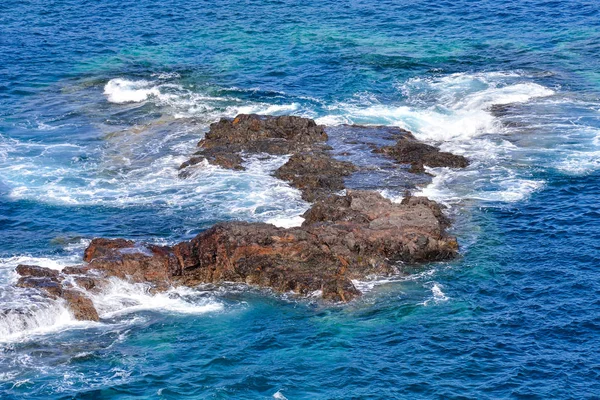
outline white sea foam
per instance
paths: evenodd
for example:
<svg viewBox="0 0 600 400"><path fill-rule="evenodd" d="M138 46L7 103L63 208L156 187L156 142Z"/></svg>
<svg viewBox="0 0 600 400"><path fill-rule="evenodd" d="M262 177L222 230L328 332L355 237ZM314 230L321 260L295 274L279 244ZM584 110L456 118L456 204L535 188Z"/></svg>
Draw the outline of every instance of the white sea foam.
<svg viewBox="0 0 600 400"><path fill-rule="evenodd" d="M567 157L557 163L557 167L559 170L572 175L585 175L596 171L600 169L600 151L572 151Z"/></svg>
<svg viewBox="0 0 600 400"><path fill-rule="evenodd" d="M434 175L431 183L414 194L427 197L447 205L469 199L487 202L515 202L527 199L530 195L544 186L545 181L517 177L516 173L509 168L492 168L486 176L474 169L468 170L454 170L446 168L426 168L427 171Z"/></svg>
<svg viewBox="0 0 600 400"><path fill-rule="evenodd" d="M83 170L76 164L63 168L59 168L43 163L43 158L26 158L0 166L0 173L12 199L28 199L55 204L88 205L105 205L123 207L156 204L177 207L188 206L207 211L196 215L212 215L220 219L241 218L252 220L288 219L295 218L306 210L308 204L301 199L300 192L272 176L271 172L285 162L289 157L248 157L247 171L232 171L205 164L191 169L188 178L179 177L179 165L187 160L195 147L197 135L185 140L187 133L174 131L171 137L145 137L145 132L134 134L121 133L110 138L97 161L90 165L91 168ZM76 154L80 150L76 148L61 148ZM42 146L37 151L43 153L48 150ZM26 144L20 144L26 149Z"/></svg>
<svg viewBox="0 0 600 400"><path fill-rule="evenodd" d="M272 397L275 399L280 400L287 400L287 396L286 398L281 392L281 390L279 390L275 393L274 393Z"/></svg>
<svg viewBox="0 0 600 400"><path fill-rule="evenodd" d="M466 156L472 164L465 170L429 169L436 176L431 184L418 193L449 203L469 198L484 201L520 201L543 186L544 182L531 177L526 170L519 171L513 166L526 153L510 142L497 135L508 135L519 131L503 124L502 120L494 116L490 110L492 105L519 104L537 102L551 102L555 91L536 83L528 81L529 77L518 71L468 74L462 73L439 77L415 78L398 84L398 88L406 99L399 105L381 104L374 97L363 94L357 95L354 101L330 105L328 114L319 118L318 123L333 124L349 123L394 125L412 131L418 139L440 145L442 150ZM386 192L386 197L397 200L401 198L401 193Z"/></svg>
<svg viewBox="0 0 600 400"><path fill-rule="evenodd" d="M33 289L21 288L14 285L18 277L13 268L20 264L30 264L60 270L66 266L81 264L82 247L87 241L82 239L81 243L64 246L73 250L71 255L51 258L47 257L20 256L0 259L0 342L26 341L34 337L71 329L82 329L105 326L108 319L145 310L181 314L201 314L223 310L223 304L212 296L198 290L183 287L171 289L165 292L153 293L148 285L129 283L112 277L107 286L97 293L86 292L93 302L102 320L100 323L76 320L62 299L50 299ZM109 324L121 323L117 321ZM70 282L76 286L75 281Z"/></svg>
<svg viewBox="0 0 600 400"><path fill-rule="evenodd" d="M18 308L9 310L5 309L0 312L0 342L10 342L22 340L35 336L44 335L71 328L85 328L95 324L88 322L76 321L63 302L59 300L51 300L35 302L23 299L23 301L28 303Z"/></svg>
<svg viewBox="0 0 600 400"><path fill-rule="evenodd" d="M184 314L199 314L223 310L223 304L212 298L198 297L199 292L189 288L180 287L172 289L166 292L152 293L149 285L140 283L129 283L116 278L111 278L109 285L98 294L94 294L90 296L101 318L111 318L120 315L147 310L156 310L166 312ZM186 301L187 297L193 301Z"/></svg>
<svg viewBox="0 0 600 400"><path fill-rule="evenodd" d="M449 298L442 290L442 285L436 282L433 282L430 289L432 294L432 295L429 299L425 300L422 304L426 306L432 304L439 304L445 302L449 300Z"/></svg>
<svg viewBox="0 0 600 400"><path fill-rule="evenodd" d="M436 268L432 268L423 271L405 276L404 275L400 275L388 277L374 276L361 280L352 280L353 285L359 290L363 293L367 293L371 291L376 287L392 283L404 282L409 281L417 281L422 280L428 278L432 276L436 273L437 269Z"/></svg>
<svg viewBox="0 0 600 400"><path fill-rule="evenodd" d="M142 102L148 99L149 96L159 96L160 92L158 88L154 86L154 83L144 80L133 81L125 79L118 78L112 79L104 86L104 94L106 95L109 102L120 104L133 102L134 103Z"/></svg>
<svg viewBox="0 0 600 400"><path fill-rule="evenodd" d="M338 103L327 107L333 112L317 119L319 123L335 125L345 123L376 124L394 125L413 131L419 139L436 141L463 140L487 133L498 132L502 126L489 111L489 106L526 102L536 98L552 96L555 92L551 89L532 82L506 84L505 80L520 77L515 73L492 73L481 74L458 74L437 78L415 78L401 84L399 88L407 98L407 104L397 106L380 104L370 96L358 95L355 102Z"/></svg>
<svg viewBox="0 0 600 400"><path fill-rule="evenodd" d="M305 219L303 217L299 216L295 216L293 217L288 218L282 217L276 217L266 220L266 222L274 225L278 227L288 228L301 226Z"/></svg>
<svg viewBox="0 0 600 400"><path fill-rule="evenodd" d="M169 74L157 74L158 81L138 80L130 80L122 78L111 79L104 87L104 94L109 102L118 104L129 103L138 103L148 101L155 103L159 107L168 108L174 118L199 118L207 123L213 122L222 117L232 117L240 113L275 114L295 113L300 110L300 105L295 102L284 104L275 104L262 102L246 101L230 96L216 96L196 91L192 88L173 83L165 82L178 76Z"/></svg>

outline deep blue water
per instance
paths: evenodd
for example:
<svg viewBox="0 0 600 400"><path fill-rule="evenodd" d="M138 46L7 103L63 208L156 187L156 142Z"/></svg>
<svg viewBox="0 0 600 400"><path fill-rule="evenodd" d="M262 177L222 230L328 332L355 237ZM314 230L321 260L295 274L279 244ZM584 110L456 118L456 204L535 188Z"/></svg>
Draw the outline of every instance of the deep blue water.
<svg viewBox="0 0 600 400"><path fill-rule="evenodd" d="M113 1L4 1L0 5L0 398L276 398L280 399L445 398L600 398L600 4L592 1L357 1L343 2L142 0L123 4ZM31 298L13 287L17 263L35 263L55 268L78 263L91 237L126 237L162 243L186 240L217 221L234 219L288 223L309 207L296 191L268 175L286 159L249 160L246 173L202 167L190 179L178 179L176 167L190 155L210 122L242 112L304 115L329 126L332 143L339 152L345 137L333 126L344 123L381 124L409 128L420 138L471 159L465 171L433 170L433 182L418 191L446 204L461 246L461 257L453 262L419 266L409 278L380 279L359 283L366 295L347 305L333 305L237 286L178 289L152 296L145 287L117 281L93 300L103 320L99 324L76 323L62 305ZM390 182L383 193L394 200L403 195L395 180L374 172L353 182ZM501 112L491 112L491 105L505 105ZM23 308L21 315L4 311Z"/></svg>

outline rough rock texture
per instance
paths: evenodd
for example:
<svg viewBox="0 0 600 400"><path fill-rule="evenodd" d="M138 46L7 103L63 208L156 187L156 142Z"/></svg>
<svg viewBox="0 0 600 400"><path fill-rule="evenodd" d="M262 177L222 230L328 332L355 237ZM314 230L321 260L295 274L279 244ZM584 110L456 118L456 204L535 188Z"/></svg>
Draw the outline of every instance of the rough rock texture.
<svg viewBox="0 0 600 400"><path fill-rule="evenodd" d="M282 155L291 154L291 159L275 172L275 176L290 183L294 187L300 189L305 200L312 201L344 189L344 177L357 170L351 163L335 160L328 152L329 147L324 144L328 139L323 127L306 118L291 116L265 116L240 114L234 119L223 118L219 122L212 124L204 139L199 142L200 149L192 158L181 165L181 176L185 177L189 167L204 162L235 170L244 170L242 155L267 153L273 155Z"/></svg>
<svg viewBox="0 0 600 400"><path fill-rule="evenodd" d="M421 173L425 172L424 166L437 167L464 168L468 166L468 161L465 157L446 152L442 152L436 147L428 145L419 141L411 134L407 134L399 139L395 145L391 146L386 146L376 150L391 157L401 164L411 164L410 172Z"/></svg>
<svg viewBox="0 0 600 400"><path fill-rule="evenodd" d="M281 167L275 172L275 176L280 179L289 182L291 186L295 187L301 190L303 199L310 202L326 196L344 189L344 178L357 170L357 169L352 163L336 160L327 154L322 152L304 153L294 155Z"/></svg>
<svg viewBox="0 0 600 400"><path fill-rule="evenodd" d="M263 116L252 114L241 114L233 119L223 118L219 121L210 125L210 129L198 144L200 150L188 161L182 164L180 168L184 169L204 161L230 169L243 170L241 153L266 153L274 155L282 155L313 151L317 149L322 150L326 148L323 144L328 140L323 127L318 125L311 119L293 116Z"/></svg>
<svg viewBox="0 0 600 400"><path fill-rule="evenodd" d="M21 264L17 266L16 271L19 275L28 277L47 278L55 279L58 278L59 271L54 270L37 266Z"/></svg>
<svg viewBox="0 0 600 400"><path fill-rule="evenodd" d="M311 119L292 116L266 116L241 114L233 119L224 118L213 124L198 145L200 149L192 158L181 165L180 176L185 177L192 171L191 167L204 162L235 170L243 170L243 155L267 153L273 155L291 154L290 160L277 170L274 175L301 190L303 199L312 202L337 192L345 188L344 179L359 169L350 163L333 158L326 143L328 138L323 126L319 126ZM408 131L399 128L379 127L351 126L353 128L369 131L384 131L391 140L399 139L395 145L379 147L374 151L386 154L400 163L411 165L410 172L425 173L424 166L461 168L468 165L466 158L441 151L437 148L420 142Z"/></svg>
<svg viewBox="0 0 600 400"><path fill-rule="evenodd" d="M81 320L98 321L99 317L93 303L82 291L72 288L66 287L63 276L58 271L38 266L20 265L16 267L16 271L21 277L17 283L18 287L31 288L36 289L42 293L52 298L60 298L64 300L76 319ZM84 288L90 290L93 286L89 285L93 278L82 277L89 284Z"/></svg>
<svg viewBox="0 0 600 400"><path fill-rule="evenodd" d="M75 318L78 320L99 321L99 317L97 311L94 306L92 301L83 293L81 291L72 289L64 289L61 297L66 300Z"/></svg>
<svg viewBox="0 0 600 400"><path fill-rule="evenodd" d="M350 191L344 196L332 196L318 201L306 214L303 226L286 229L263 223L231 222L218 224L189 241L180 243L172 247L144 246L125 240L94 239L85 253L86 269L100 271L106 276L114 276L136 282L148 282L160 289L172 285L194 286L203 283L239 282L271 288L279 292L291 291L303 295L320 291L323 298L336 301L348 301L360 294L351 279L363 279L371 274L386 275L400 273L398 261L411 263L449 259L455 256L458 249L456 239L444 233L448 222L435 202L419 197L406 198L402 204L393 203L376 192Z"/></svg>

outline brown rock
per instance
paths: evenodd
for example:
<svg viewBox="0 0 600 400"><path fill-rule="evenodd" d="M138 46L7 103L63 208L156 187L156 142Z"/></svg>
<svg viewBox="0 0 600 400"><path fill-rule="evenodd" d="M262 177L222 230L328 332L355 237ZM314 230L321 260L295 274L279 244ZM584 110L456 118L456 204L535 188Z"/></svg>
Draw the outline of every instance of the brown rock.
<svg viewBox="0 0 600 400"><path fill-rule="evenodd" d="M191 159L180 166L182 170L205 161L228 169L243 170L241 153L252 154L265 153L275 155L281 155L312 151L317 148L321 150L327 148L322 144L327 140L327 136L323 128L310 119L292 116L263 116L252 114L241 114L233 119L223 118L218 122L211 124L210 129L198 144L199 150ZM188 172L182 171L181 176L185 177Z"/></svg>
<svg viewBox="0 0 600 400"><path fill-rule="evenodd" d="M69 267L64 267L61 271L62 274L71 275L77 275L84 274L87 272L87 268L84 266L67 266Z"/></svg>
<svg viewBox="0 0 600 400"><path fill-rule="evenodd" d="M409 198L402 204L392 203L376 192L350 191L346 196L332 196L318 201L305 215L306 220L302 227L285 229L262 223L231 222L218 224L189 241L170 247L147 246L143 250L124 240L93 240L90 246L95 249L85 254L102 255L92 258L88 268L100 270L108 276L156 284L180 284L192 286L202 283L239 282L271 288L280 292L290 291L303 295L320 290L325 299L347 302L361 293L352 284L352 279L362 279L371 274L387 275L399 272L397 261L414 262L441 260L455 257L458 248L455 238L447 236L444 231L447 221L436 203L423 198Z"/></svg>
<svg viewBox="0 0 600 400"><path fill-rule="evenodd" d="M30 265L25 265L21 264L17 266L16 271L19 275L26 277L44 277L48 278L57 279L60 272L48 268Z"/></svg>
<svg viewBox="0 0 600 400"><path fill-rule="evenodd" d="M99 316L91 300L80 291L72 289L63 290L62 297L66 302L68 306L77 320L99 321Z"/></svg>
<svg viewBox="0 0 600 400"><path fill-rule="evenodd" d="M105 239L99 238L93 240L84 252L84 256L83 260L86 262L90 262L93 258L101 257L111 252L111 250L116 249L131 248L135 246L135 242L129 240L121 239Z"/></svg>
<svg viewBox="0 0 600 400"><path fill-rule="evenodd" d="M59 280L49 277L23 277L18 280L17 285L18 287L29 288L37 289L50 296L54 298L62 296L62 285L57 281Z"/></svg>
<svg viewBox="0 0 600 400"><path fill-rule="evenodd" d="M356 171L356 167L350 163L333 159L330 155L323 152L317 152L313 153L303 153L294 155L281 167L275 172L275 176L280 179L289 182L290 185L301 190L303 199L310 202L322 197L326 196L344 189L344 178Z"/></svg>

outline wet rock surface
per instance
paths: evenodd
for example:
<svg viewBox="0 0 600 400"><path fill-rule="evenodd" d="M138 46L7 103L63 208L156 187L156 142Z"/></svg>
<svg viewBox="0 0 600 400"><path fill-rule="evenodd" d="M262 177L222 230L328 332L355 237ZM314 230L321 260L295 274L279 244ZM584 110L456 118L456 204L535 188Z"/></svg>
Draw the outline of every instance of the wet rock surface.
<svg viewBox="0 0 600 400"><path fill-rule="evenodd" d="M274 175L280 179L289 182L291 186L299 189L302 193L302 198L307 201L311 202L331 194L345 189L344 178L358 170L353 164L349 162L336 160L329 155L323 152L316 152L314 153L302 153L293 155L285 164L276 171Z"/></svg>
<svg viewBox="0 0 600 400"><path fill-rule="evenodd" d="M44 295L54 299L59 298L64 300L74 317L78 320L99 321L99 317L91 299L82 291L72 287L69 283L65 281L65 276L58 271L43 267L27 265L18 265L15 271L21 276L17 283L18 287L35 289ZM80 277L89 283L84 289L92 289L95 285L89 285L93 278L85 277Z"/></svg>
<svg viewBox="0 0 600 400"><path fill-rule="evenodd" d="M189 160L181 165L180 176L184 177L190 173L190 167L205 162L228 169L243 170L243 155L258 154L281 155L291 155L289 160L273 174L300 190L304 199L310 201L344 189L344 178L357 170L352 164L334 159L329 152L330 147L326 145L328 138L323 126L318 125L311 119L292 116L262 116L250 114L242 114L233 119L222 118L218 123L213 123L203 139L198 143L199 151Z"/></svg>
<svg viewBox="0 0 600 400"><path fill-rule="evenodd" d="M278 117L249 114L241 114L233 119L223 118L218 122L211 124L209 129L204 138L198 144L199 149L189 161L182 164L180 168L185 175L185 169L205 161L228 169L241 170L245 169L242 164L243 160L241 154L253 154L264 153L275 155L295 154L301 152L324 151L327 147L323 145L327 140L327 135L324 130L323 126L317 125L313 120L305 118L292 116L282 116Z"/></svg>
<svg viewBox="0 0 600 400"><path fill-rule="evenodd" d="M412 134L408 133L397 141L395 145L382 147L376 150L392 158L399 163L411 165L410 171L414 173L425 173L424 166L435 167L464 168L468 166L468 160L462 156L440 151L437 147L425 144L417 140Z"/></svg>
<svg viewBox="0 0 600 400"><path fill-rule="evenodd" d="M218 224L188 241L169 247L140 244L121 239L94 239L85 252L86 270L107 277L113 276L133 282L151 283L158 291L173 285L195 286L204 283L238 282L270 288L278 292L292 292L302 295L318 293L326 300L348 301L361 294L351 281L373 275L386 275L402 273L402 262L408 263L443 260L456 256L458 248L456 240L445 232L448 222L437 203L421 197L409 197L401 204L393 203L376 192L362 191L349 191L345 196L334 195L320 200L304 215L305 221L302 226L287 229L264 223L230 222Z"/></svg>
<svg viewBox="0 0 600 400"><path fill-rule="evenodd" d="M349 178L357 182L364 176L361 183L350 187L365 189L404 187L409 188L423 181L415 175L425 173L424 166L461 168L467 166L468 162L464 157L442 152L438 148L420 142L408 131L396 127L349 125L327 128L333 135L329 136L324 127L307 118L288 116L262 116L250 114L241 114L233 119L224 118L213 124L198 145L200 150L180 167L180 176L185 177L192 172L195 165L207 163L234 170L243 170L244 156L254 154L291 155L290 159L274 173L276 177L285 181L302 192L303 199L312 202L344 189ZM391 165L368 156L373 150L394 160L396 164ZM398 168L397 163L410 165L410 175ZM370 185L369 181L373 182L373 174L381 174L381 181ZM354 162L348 160L357 152L364 155Z"/></svg>

